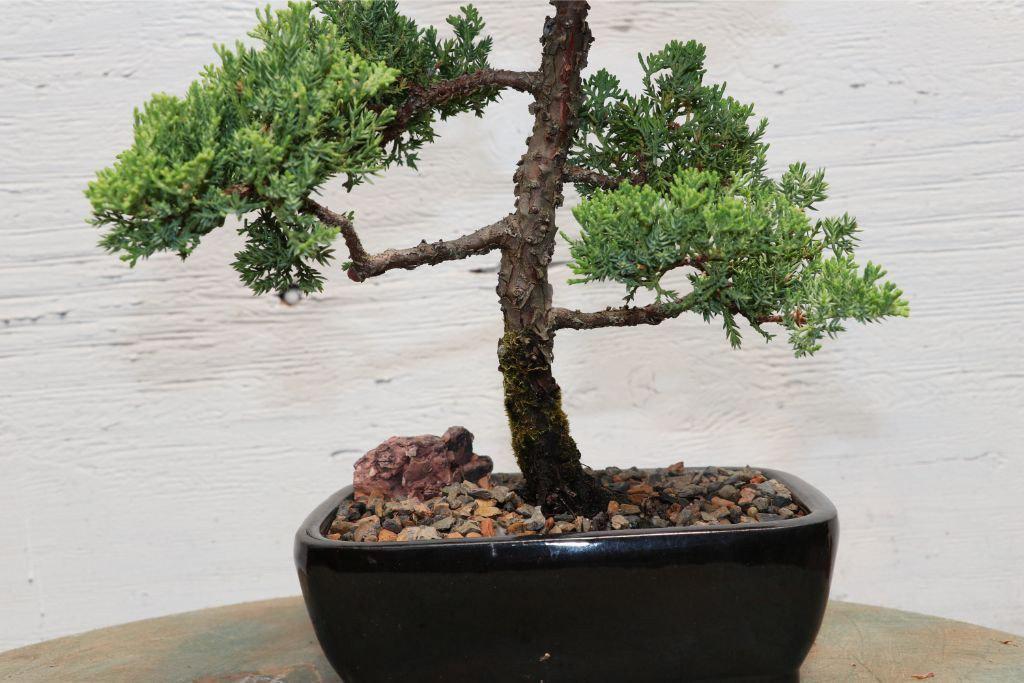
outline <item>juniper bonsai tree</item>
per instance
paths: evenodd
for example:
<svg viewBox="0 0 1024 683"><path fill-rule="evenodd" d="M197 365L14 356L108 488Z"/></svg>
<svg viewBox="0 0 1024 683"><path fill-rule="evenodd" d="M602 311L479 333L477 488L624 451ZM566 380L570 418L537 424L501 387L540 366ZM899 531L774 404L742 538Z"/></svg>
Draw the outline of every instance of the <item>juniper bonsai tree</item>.
<svg viewBox="0 0 1024 683"><path fill-rule="evenodd" d="M585 2L554 0L555 12L542 27L540 68L530 72L493 69L488 60L492 39L481 36L485 23L471 5L449 19L451 38L400 15L393 0L320 0L259 13L252 46L218 47L219 64L206 67L184 96L156 95L134 116L134 143L87 188L95 225L105 230L100 244L132 265L162 250L187 257L205 235L236 215L245 244L232 265L253 292L320 291L339 236L349 256L342 266L355 283L398 269L409 269L501 250L497 292L505 323L498 354L515 456L534 502L587 513L604 504L602 492L582 465L551 370L556 331L657 324L688 312L720 321L732 347L741 345L740 318L767 340L773 337L766 324L783 327L797 356L813 354L823 339L843 331L845 321L871 322L909 312L901 292L877 265L854 261L858 224L850 215L817 217L814 206L826 198L824 174L797 162L777 179L766 176L765 120L753 120L753 107L725 95L725 86L705 83L704 45L674 41L641 59L642 88L631 94L606 70L582 77L592 40ZM478 116L508 88L531 94L533 127L513 178L515 201L511 213L460 237L371 253L362 246L353 213L326 207L316 199L325 182L339 176L350 191L371 175L398 164L415 167L420 148L436 138L436 121L470 111ZM573 184L582 199L572 211L582 230L577 238L568 237L575 283L612 280L625 285L625 305L587 312L555 307L548 277L565 183ZM690 285L685 294L664 284L666 274L683 268ZM633 299L643 289L653 302L638 306Z"/></svg>

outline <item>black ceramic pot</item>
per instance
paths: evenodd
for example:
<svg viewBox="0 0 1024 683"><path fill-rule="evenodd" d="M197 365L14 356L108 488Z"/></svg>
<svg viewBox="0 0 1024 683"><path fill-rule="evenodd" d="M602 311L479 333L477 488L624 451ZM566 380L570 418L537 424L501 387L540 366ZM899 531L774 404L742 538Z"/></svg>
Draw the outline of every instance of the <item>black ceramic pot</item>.
<svg viewBox="0 0 1024 683"><path fill-rule="evenodd" d="M340 503L353 489L343 488L318 507L296 534L295 558L305 602L324 653L345 682L536 682L794 681L819 628L826 605L838 534L837 510L822 493L784 471L761 470L784 483L811 513L794 520L739 525L594 532L562 536L389 543L334 542L324 536Z"/></svg>

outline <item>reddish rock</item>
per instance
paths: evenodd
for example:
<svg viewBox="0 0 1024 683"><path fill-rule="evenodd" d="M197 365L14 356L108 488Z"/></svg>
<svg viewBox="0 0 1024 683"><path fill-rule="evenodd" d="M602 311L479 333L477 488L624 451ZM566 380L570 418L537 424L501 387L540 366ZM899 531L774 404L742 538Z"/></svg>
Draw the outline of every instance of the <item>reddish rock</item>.
<svg viewBox="0 0 1024 683"><path fill-rule="evenodd" d="M473 512L473 515L480 517L487 518L495 517L501 514L501 510L496 507L492 504L482 504L484 501L478 501L476 508Z"/></svg>
<svg viewBox="0 0 1024 683"><path fill-rule="evenodd" d="M722 498L717 496L713 496L710 501L711 506L715 508L727 508L736 507L736 504L731 501Z"/></svg>
<svg viewBox="0 0 1024 683"><path fill-rule="evenodd" d="M652 495L654 491L653 487L649 484L644 483L631 486L627 491L630 496L635 495L641 495L645 497Z"/></svg>
<svg viewBox="0 0 1024 683"><path fill-rule="evenodd" d="M749 487L745 487L740 491L740 495L738 502L741 506L748 505L752 503L755 497L757 497L757 493L755 489Z"/></svg>
<svg viewBox="0 0 1024 683"><path fill-rule="evenodd" d="M489 474L493 466L491 458L472 453L473 436L466 428L456 426L448 429L441 437L430 435L407 437L392 437L367 453L355 463L353 480L357 496L363 498L378 496L392 499L409 496L423 500L438 496L442 487L464 480L477 481Z"/></svg>

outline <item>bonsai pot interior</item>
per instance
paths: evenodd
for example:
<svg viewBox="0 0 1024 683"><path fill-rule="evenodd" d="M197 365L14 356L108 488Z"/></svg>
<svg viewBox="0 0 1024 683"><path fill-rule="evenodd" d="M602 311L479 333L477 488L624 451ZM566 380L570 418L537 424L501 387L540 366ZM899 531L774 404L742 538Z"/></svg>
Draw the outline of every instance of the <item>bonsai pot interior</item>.
<svg viewBox="0 0 1024 683"><path fill-rule="evenodd" d="M763 469L765 474L784 483L809 513L790 520L728 526L699 526L601 531L564 535L373 543L330 540L325 536L340 502L352 496L352 487L343 488L315 509L296 534L295 559L304 598L320 644L330 662L347 683L370 681L448 681L457 680L522 681L692 681L707 680L794 681L819 628L826 605L838 536L837 510L821 492L791 474Z"/></svg>

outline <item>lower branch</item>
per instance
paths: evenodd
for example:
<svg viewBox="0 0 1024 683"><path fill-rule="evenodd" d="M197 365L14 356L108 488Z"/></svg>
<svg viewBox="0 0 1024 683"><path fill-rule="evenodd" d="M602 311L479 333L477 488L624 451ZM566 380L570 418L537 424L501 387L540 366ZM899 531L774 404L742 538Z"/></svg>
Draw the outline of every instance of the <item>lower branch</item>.
<svg viewBox="0 0 1024 683"><path fill-rule="evenodd" d="M550 322L552 329L573 329L580 330L610 327L622 327L644 325L656 325L668 319L676 317L689 308L686 305L678 304L654 304L638 307L625 306L616 308L610 307L602 311L588 312L563 308L552 308L550 312Z"/></svg>
<svg viewBox="0 0 1024 683"><path fill-rule="evenodd" d="M311 200L307 200L307 209L324 223L339 228L348 248L350 259L347 272L350 279L360 282L394 269L413 269L422 265L434 265L442 262L462 259L475 255L487 253L501 246L511 229L514 219L511 214L494 223L452 240L431 242L421 241L418 245L403 249L389 249L376 254L367 254L348 216L336 213Z"/></svg>
<svg viewBox="0 0 1024 683"><path fill-rule="evenodd" d="M474 232L449 241L441 240L429 243L423 241L413 247L402 249L389 249L370 256L360 263L353 260L347 271L350 279L358 282L376 276L393 269L412 269L424 265L435 265L442 262L462 259L475 255L485 254L499 247L508 234L512 223L512 216L507 216L497 222L479 229Z"/></svg>
<svg viewBox="0 0 1024 683"><path fill-rule="evenodd" d="M666 320L677 317L691 308L693 304L685 298L678 302L669 304L656 303L638 307L625 306L616 308L610 307L600 311L588 312L563 308L551 308L549 320L552 330L567 329L583 330L610 327L624 327L644 325L657 325ZM784 323L786 318L783 314L773 314L754 318L756 324ZM803 313L798 310L791 315L798 324L803 324L805 318ZM731 313L747 317L737 309L733 309Z"/></svg>

